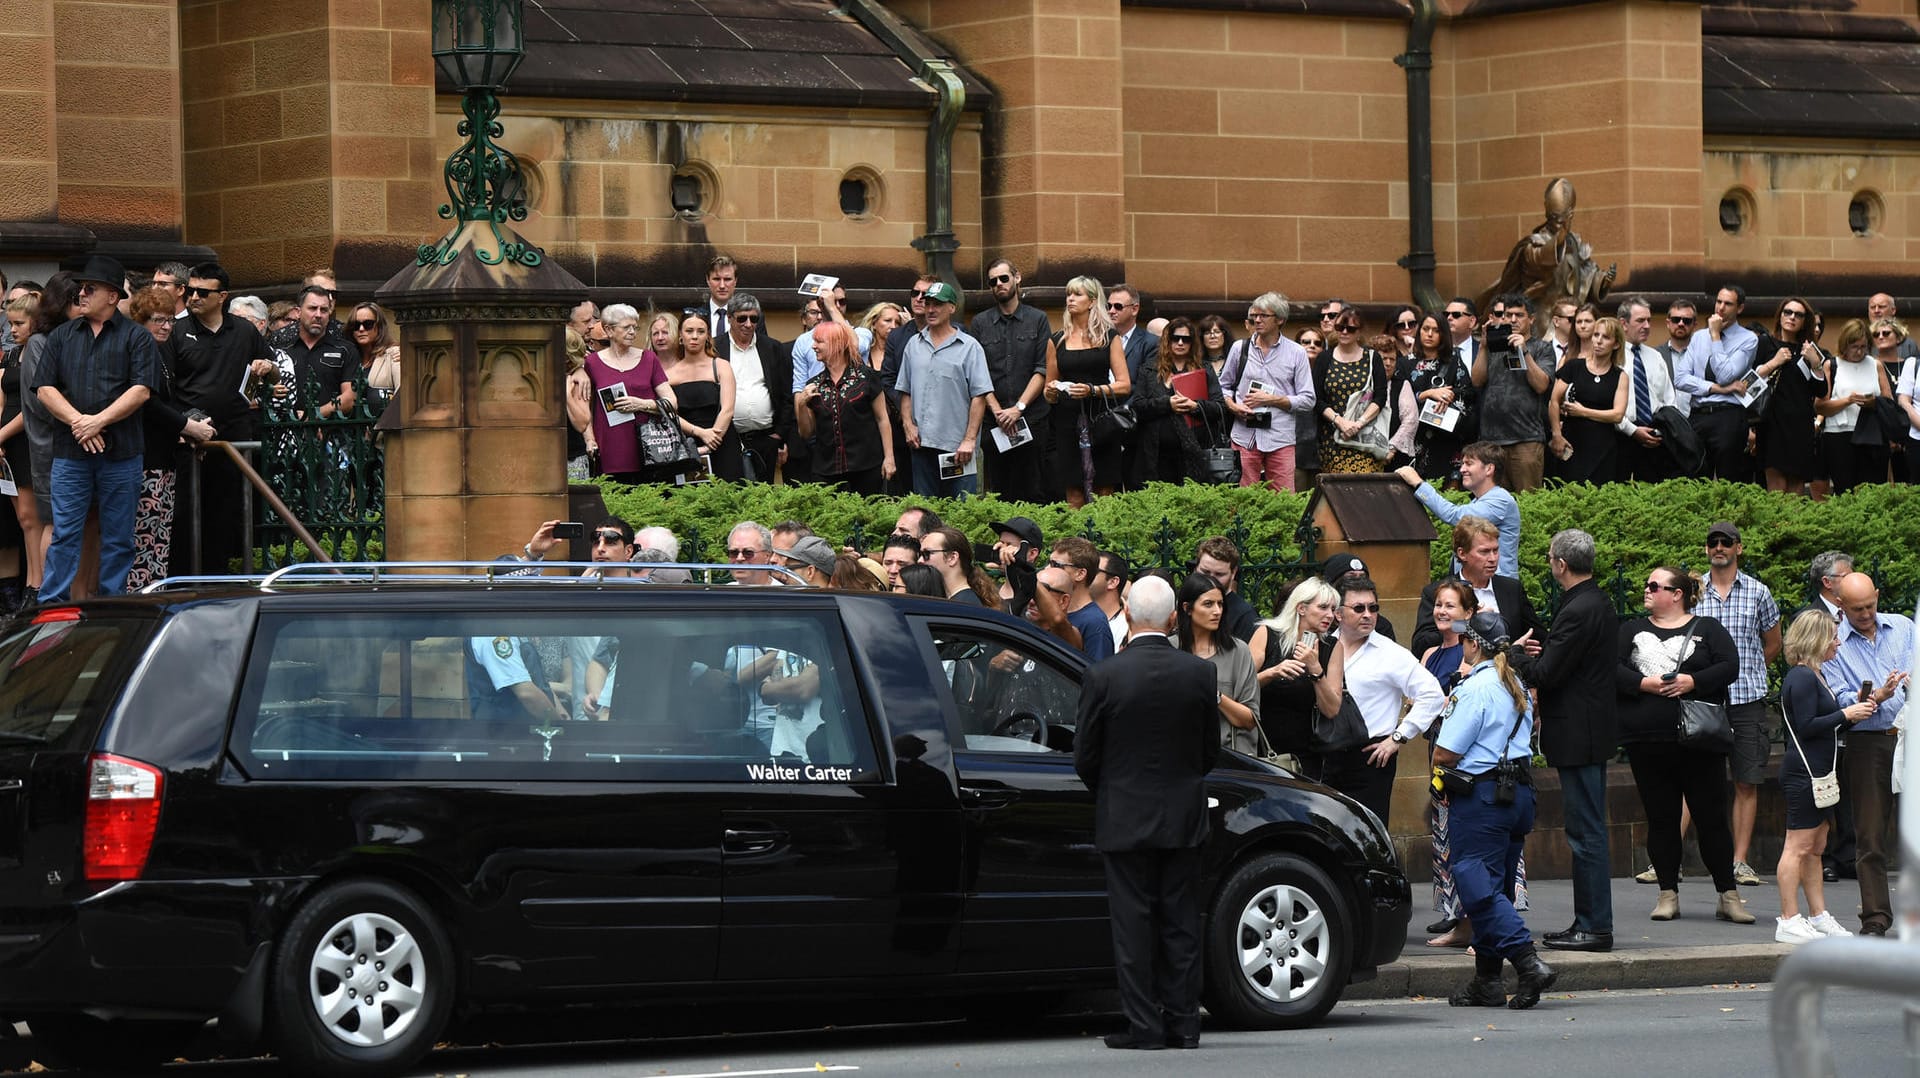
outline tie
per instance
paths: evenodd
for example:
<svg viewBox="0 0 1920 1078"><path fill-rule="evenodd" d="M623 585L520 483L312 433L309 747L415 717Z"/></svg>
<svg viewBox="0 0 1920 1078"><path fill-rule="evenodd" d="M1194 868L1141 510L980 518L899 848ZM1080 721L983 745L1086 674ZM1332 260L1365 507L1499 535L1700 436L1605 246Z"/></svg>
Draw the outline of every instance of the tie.
<svg viewBox="0 0 1920 1078"><path fill-rule="evenodd" d="M1642 346L1634 345L1634 368L1633 389L1635 405L1636 424L1640 426L1650 426L1652 421L1652 413L1646 365L1646 357Z"/></svg>

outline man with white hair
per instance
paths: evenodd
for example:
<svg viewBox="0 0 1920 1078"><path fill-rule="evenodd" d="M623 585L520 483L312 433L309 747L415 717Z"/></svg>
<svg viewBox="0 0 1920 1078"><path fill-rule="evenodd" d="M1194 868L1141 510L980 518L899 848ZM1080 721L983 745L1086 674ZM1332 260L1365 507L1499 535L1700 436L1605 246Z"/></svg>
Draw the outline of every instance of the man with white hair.
<svg viewBox="0 0 1920 1078"><path fill-rule="evenodd" d="M250 322L264 335L267 331L269 310L265 302L258 297L249 295L233 298L228 305L229 313L244 318Z"/></svg>
<svg viewBox="0 0 1920 1078"><path fill-rule="evenodd" d="M1267 292L1250 301L1247 319L1253 335L1232 347L1220 377L1225 408L1232 416L1231 439L1241 462L1241 486L1255 486L1265 480L1275 492L1293 491L1298 426L1311 422L1316 403L1312 374L1304 348L1281 332L1290 314L1290 302L1279 292Z"/></svg>
<svg viewBox="0 0 1920 1078"><path fill-rule="evenodd" d="M1127 1032L1108 1035L1104 1044L1113 1049L1198 1048L1200 1028L1201 849L1209 833L1205 778L1219 756L1219 694L1212 665L1169 644L1175 617L1175 596L1169 583L1151 575L1134 584L1125 601L1132 634L1128 648L1089 669L1083 681L1076 723L1075 769L1095 797L1095 844L1105 860L1116 971Z"/></svg>

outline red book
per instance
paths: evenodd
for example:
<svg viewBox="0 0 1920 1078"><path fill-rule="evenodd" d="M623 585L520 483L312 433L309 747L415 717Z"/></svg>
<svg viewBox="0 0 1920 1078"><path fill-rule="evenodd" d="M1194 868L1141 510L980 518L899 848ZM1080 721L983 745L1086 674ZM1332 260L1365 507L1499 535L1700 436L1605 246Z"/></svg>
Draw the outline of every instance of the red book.
<svg viewBox="0 0 1920 1078"><path fill-rule="evenodd" d="M1207 371L1200 369L1176 373L1169 382L1169 390L1197 402L1203 402L1208 399L1207 386ZM1200 427L1203 421L1196 411L1183 417L1190 427Z"/></svg>

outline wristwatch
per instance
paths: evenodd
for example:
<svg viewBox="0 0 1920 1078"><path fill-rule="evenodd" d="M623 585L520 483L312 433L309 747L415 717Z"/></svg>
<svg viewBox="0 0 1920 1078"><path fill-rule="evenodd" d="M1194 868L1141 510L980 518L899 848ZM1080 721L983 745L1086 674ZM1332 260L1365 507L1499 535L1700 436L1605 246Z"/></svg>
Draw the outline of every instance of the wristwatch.
<svg viewBox="0 0 1920 1078"><path fill-rule="evenodd" d="M1409 737L1396 730L1390 736L1390 740L1396 744L1403 745L1410 741Z"/></svg>
<svg viewBox="0 0 1920 1078"><path fill-rule="evenodd" d="M1014 410L1023 413L1027 410L1027 404L1024 400L1015 402Z"/></svg>

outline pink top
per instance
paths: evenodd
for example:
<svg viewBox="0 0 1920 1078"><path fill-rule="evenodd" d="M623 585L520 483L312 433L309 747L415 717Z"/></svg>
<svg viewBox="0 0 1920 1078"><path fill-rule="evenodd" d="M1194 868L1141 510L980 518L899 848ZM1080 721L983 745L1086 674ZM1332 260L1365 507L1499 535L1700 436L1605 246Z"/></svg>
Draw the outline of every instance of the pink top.
<svg viewBox="0 0 1920 1078"><path fill-rule="evenodd" d="M623 371L609 366L597 352L589 353L584 361L594 392L591 413L595 441L599 449L601 473L614 474L639 472L643 463L638 436L638 424L649 418L645 413L636 415L635 422L614 427L607 424L607 408L600 399L602 388L624 385L625 395L643 399L656 399L656 386L667 382L667 376L657 357L651 350L646 350L634 369Z"/></svg>

